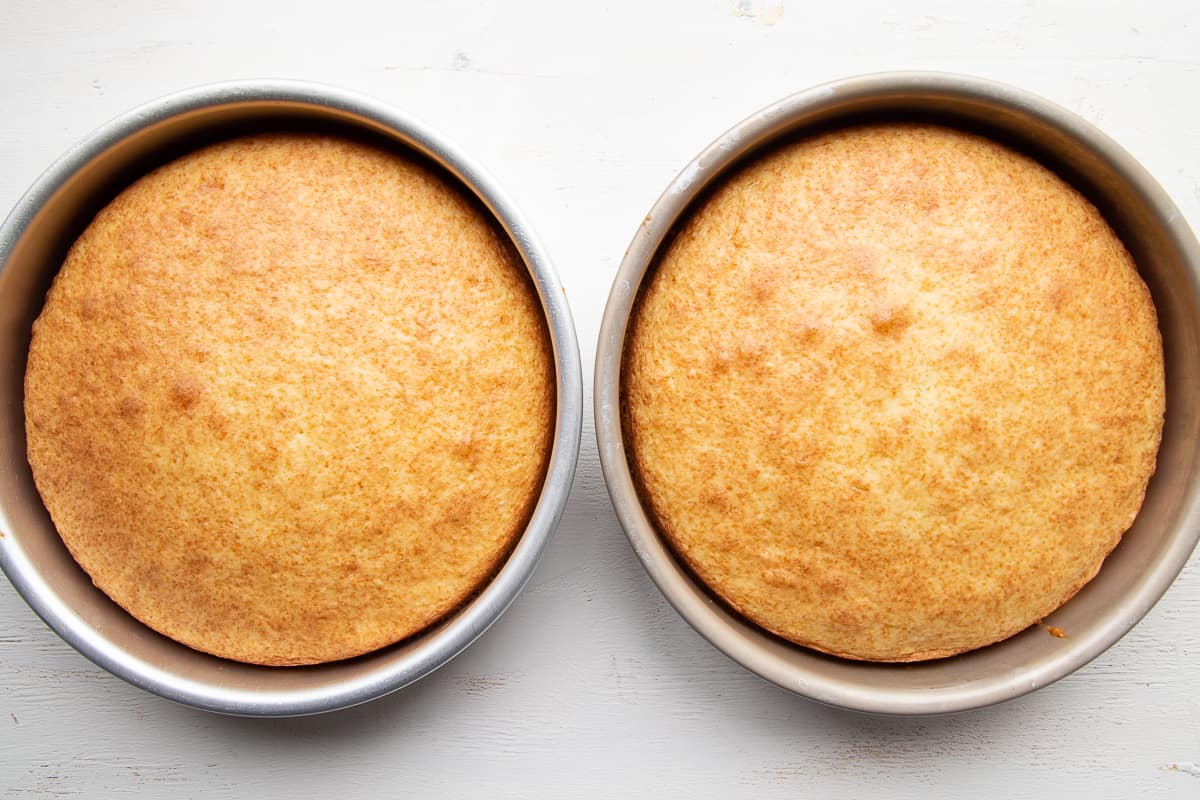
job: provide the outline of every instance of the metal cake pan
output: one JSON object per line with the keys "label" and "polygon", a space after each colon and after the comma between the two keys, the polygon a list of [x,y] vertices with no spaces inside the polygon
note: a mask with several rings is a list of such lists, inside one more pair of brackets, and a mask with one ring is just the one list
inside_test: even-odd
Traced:
{"label": "metal cake pan", "polygon": [[[248,716],[284,716],[310,714],[358,704],[407,685],[447,662],[486,630],[510,604],[530,576],[566,503],[577,459],[582,420],[582,374],[577,342],[563,288],[549,259],[524,217],[490,176],[440,134],[420,122],[378,101],[328,86],[278,81],[209,84],[151,102],[108,123],[69,150],[34,183],[0,228],[0,565],[20,594],[51,628],[88,658],[124,680],[169,699],[211,711]],[[498,573],[469,603],[435,627],[388,648],[347,661],[304,667],[261,667],[216,658],[167,639],[139,623],[101,593],[68,554],[42,504],[26,462],[23,405],[23,381],[31,327],[68,247],[96,212],[131,181],[174,156],[237,133],[297,128],[362,135],[421,154],[451,174],[494,215],[521,255],[541,301],[552,341],[557,381],[556,424],[546,478],[528,526]]]}
{"label": "metal cake pan", "polygon": [[[771,682],[821,703],[860,711],[887,714],[938,714],[976,708],[1014,698],[1060,679],[1098,656],[1137,623],[1164,593],[1194,550],[1200,529],[1200,247],[1174,203],[1141,165],[1117,144],[1080,117],[1025,91],[977,78],[939,73],[884,73],[840,80],[788,97],[760,111],[723,134],[680,172],[647,214],[618,269],[603,319],[596,358],[594,408],[600,457],[613,504],[633,548],[654,582],[684,619],[726,655]],[[1167,385],[1167,410],[1157,467],[1139,516],[1096,578],[1044,622],[1065,630],[1068,638],[1056,638],[1036,626],[997,644],[947,659],[904,665],[849,661],[827,656],[769,635],[718,603],[679,563],[640,505],[624,447],[621,416],[621,369],[627,326],[641,286],[665,240],[704,190],[772,143],[820,130],[878,119],[933,121],[987,135],[1029,154],[1059,173],[1094,202],[1125,242],[1153,296],[1163,338]]]}

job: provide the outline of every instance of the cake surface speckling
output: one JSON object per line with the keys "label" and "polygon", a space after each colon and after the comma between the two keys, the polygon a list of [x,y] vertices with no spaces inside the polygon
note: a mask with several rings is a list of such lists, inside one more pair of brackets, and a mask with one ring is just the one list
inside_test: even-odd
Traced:
{"label": "cake surface speckling", "polygon": [[104,592],[146,625],[194,648],[231,659],[273,665],[318,663],[366,653],[421,631],[459,607],[492,576],[521,534],[541,488],[552,430],[555,398],[552,356],[542,310],[519,256],[492,220],[447,177],[413,157],[342,137],[280,132],[229,140],[186,155],[137,180],[100,212],[71,249],[35,324],[24,386],[28,457],[42,498],[70,552]]}
{"label": "cake surface speckling", "polygon": [[911,661],[949,656],[1009,637],[1050,614],[1090,580],[1136,517],[1155,466],[1165,404],[1162,346],[1152,299],[1118,237],[1085,198],[1044,166],[987,138],[938,126],[897,123],[854,126],[787,143],[745,165],[702,199],[663,248],[634,308],[622,370],[622,410],[630,463],[647,512],[679,557],[704,584],[744,617],[787,640],[848,659]]}

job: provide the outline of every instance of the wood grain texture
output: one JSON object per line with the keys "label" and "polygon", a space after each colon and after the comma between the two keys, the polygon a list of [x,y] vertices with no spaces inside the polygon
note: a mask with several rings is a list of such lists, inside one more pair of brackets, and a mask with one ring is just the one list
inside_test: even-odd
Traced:
{"label": "wood grain texture", "polygon": [[[389,791],[430,797],[493,796],[840,797],[1113,797],[1196,798],[1200,785],[1200,560],[1198,556],[1142,624],[1094,663],[1050,688],[992,709],[952,717],[910,720],[867,717],[823,708],[764,683],[727,660],[684,624],[650,584],[619,529],[604,489],[589,419],[575,489],[557,534],[527,589],[491,631],[451,664],[413,687],[365,706],[316,718],[271,721],[224,718],[173,705],[124,684],[77,655],[42,624],[5,582],[0,582],[0,798],[140,796],[317,798]],[[718,0],[596,4],[450,2],[426,5],[329,3],[46,2],[0,3],[0,210],[7,211],[46,165],[95,126],[143,101],[196,83],[257,75],[319,80],[371,94],[431,122],[487,167],[523,208],[559,266],[576,317],[588,386],[602,308],[615,268],[638,223],[671,176],[720,132],[767,102],[825,80],[874,70],[912,68],[969,72],[1023,86],[1082,114],[1128,148],[1162,183],[1194,227],[1200,226],[1200,127],[1192,98],[1200,70],[1195,48],[1200,12],[1185,2],[1141,3],[1136,14],[1080,2],[800,4]]]}

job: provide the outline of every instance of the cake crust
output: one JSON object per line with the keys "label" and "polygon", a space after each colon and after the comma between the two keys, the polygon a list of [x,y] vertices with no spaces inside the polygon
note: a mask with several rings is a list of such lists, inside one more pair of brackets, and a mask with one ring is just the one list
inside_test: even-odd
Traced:
{"label": "cake crust", "polygon": [[876,661],[915,661],[952,655],[1009,637],[1050,614],[1090,580],[1137,515],[1155,465],[1165,405],[1162,347],[1153,302],[1120,240],[1086,198],[1040,164],[984,137],[934,125],[875,124],[842,129],[787,144],[751,162],[715,189],[683,223],[658,260],[634,309],[622,372],[622,409],[632,471],[649,514],[684,563],[736,612],[787,640],[837,656]]}
{"label": "cake crust", "polygon": [[495,224],[447,178],[414,158],[365,143],[326,135],[280,133],[234,139],[196,151],[139,179],[102,210],[70,250],[33,331],[24,389],[28,456],[39,491],[67,547],[100,588],[143,623],[196,649],[232,659],[270,665],[309,664],[352,657],[401,640],[430,626],[466,601],[497,569],[523,530],[540,490],[553,426],[553,366],[544,317],[520,258]]}

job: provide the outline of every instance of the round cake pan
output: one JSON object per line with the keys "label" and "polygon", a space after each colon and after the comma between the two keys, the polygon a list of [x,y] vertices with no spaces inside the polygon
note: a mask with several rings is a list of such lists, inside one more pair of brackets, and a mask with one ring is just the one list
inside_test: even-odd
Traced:
{"label": "round cake pan", "polygon": [[[976,78],[936,73],[888,73],[849,78],[796,94],[762,110],[720,136],[676,177],[642,222],[618,271],[602,323],[596,361],[594,401],[599,454],[615,510],[641,562],[671,604],[693,627],[729,657],[773,683],[819,702],[860,711],[890,714],[939,714],[981,707],[1023,695],[1071,673],[1107,649],[1148,612],[1183,567],[1200,534],[1200,247],[1174,204],[1143,167],[1113,141],[1077,116],[1025,91]],[[914,120],[939,123],[984,134],[1029,154],[1056,171],[1096,203],[1131,252],[1156,304],[1166,360],[1167,410],[1157,468],[1136,521],[1097,577],[1043,623],[1000,643],[948,659],[903,665],[855,662],[826,656],[775,638],[726,609],[683,568],[650,521],[635,489],[623,440],[621,402],[622,359],[628,323],[641,287],[666,239],[705,190],[762,149],[790,137],[873,120]],[[1044,627],[1061,628],[1067,638],[1052,637]]]}
{"label": "round cake pan", "polygon": [[[582,377],[578,345],[562,285],[527,222],[492,178],[439,134],[422,123],[380,102],[335,88],[295,82],[257,81],[208,85],[168,96],[136,109],[100,128],[59,158],[24,195],[0,229],[0,362],[2,366],[0,432],[0,564],[18,591],[47,624],[84,655],[124,680],[167,698],[206,710],[247,716],[284,716],[310,714],[350,706],[381,696],[425,676],[463,650],[499,617],[529,578],[567,501],[577,459],[582,419]],[[293,129],[317,130],[369,137],[421,154],[450,173],[493,214],[522,257],[542,304],[554,351],[557,396],[556,424],[546,478],[527,528],[496,575],[467,605],[433,628],[390,647],[352,660],[307,667],[264,667],[228,661],[195,651],[145,628],[96,589],[67,552],[41,502],[25,457],[23,381],[32,323],[41,310],[47,290],[71,243],[96,213],[125,186],[164,161],[219,139],[250,132]]]}

